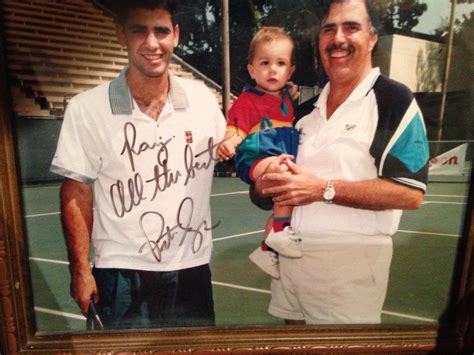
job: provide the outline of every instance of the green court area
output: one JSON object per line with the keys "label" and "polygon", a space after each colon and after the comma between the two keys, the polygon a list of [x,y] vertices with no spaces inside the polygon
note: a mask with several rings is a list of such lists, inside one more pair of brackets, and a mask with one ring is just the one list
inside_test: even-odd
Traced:
{"label": "green court area", "polygon": [[[446,308],[455,261],[456,250],[461,232],[468,191],[468,183],[430,183],[424,204],[418,211],[405,211],[399,230],[394,237],[394,253],[389,287],[383,313],[383,323],[412,324],[429,324],[437,321]],[[218,326],[280,325],[283,321],[268,314],[267,308],[270,297],[270,279],[249,261],[248,255],[259,245],[264,225],[269,213],[258,209],[249,202],[247,187],[236,178],[215,178],[211,200],[213,223],[220,221],[220,225],[214,232],[214,251],[211,263],[213,275],[215,308]],[[23,188],[23,200],[34,300],[37,331],[68,331],[85,329],[85,321],[74,301],[69,297],[69,273],[65,246],[62,235],[59,212],[59,185],[34,186]]]}

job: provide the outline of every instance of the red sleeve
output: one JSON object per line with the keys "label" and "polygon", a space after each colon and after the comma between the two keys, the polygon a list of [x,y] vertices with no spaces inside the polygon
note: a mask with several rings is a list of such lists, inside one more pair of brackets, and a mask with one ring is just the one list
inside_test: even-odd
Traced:
{"label": "red sleeve", "polygon": [[255,110],[251,102],[245,93],[239,96],[229,109],[228,113],[227,126],[237,127],[241,131],[248,135],[250,130],[254,124],[252,121],[256,114]]}

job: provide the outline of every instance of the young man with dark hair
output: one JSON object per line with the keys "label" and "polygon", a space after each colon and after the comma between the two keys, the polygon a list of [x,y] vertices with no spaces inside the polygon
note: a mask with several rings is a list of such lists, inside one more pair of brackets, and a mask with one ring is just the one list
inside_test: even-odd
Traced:
{"label": "young man with dark hair", "polygon": [[[172,326],[214,326],[213,299],[209,264],[212,248],[210,209],[210,194],[214,163],[213,147],[224,135],[225,121],[215,97],[206,87],[198,82],[174,76],[168,68],[179,39],[179,26],[173,22],[174,1],[126,1],[111,1],[108,8],[118,15],[116,27],[119,43],[127,49],[129,64],[115,80],[77,95],[69,102],[51,170],[65,177],[61,190],[61,211],[71,271],[71,294],[84,314],[89,314],[91,301],[106,329]],[[94,247],[93,270],[89,264],[90,240]]]}

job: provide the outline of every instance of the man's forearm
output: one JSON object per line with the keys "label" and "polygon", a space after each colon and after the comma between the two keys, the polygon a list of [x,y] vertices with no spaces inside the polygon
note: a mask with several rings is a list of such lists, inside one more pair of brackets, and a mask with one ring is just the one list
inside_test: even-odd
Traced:
{"label": "man's forearm", "polygon": [[89,260],[90,246],[93,218],[92,205],[93,207],[92,187],[86,184],[80,183],[74,180],[66,179],[63,184],[61,190],[61,203],[62,221],[67,247],[71,273],[81,272],[90,270]]}
{"label": "man's forearm", "polygon": [[423,200],[423,191],[413,188],[385,179],[378,178],[376,179],[358,182],[334,181],[333,183],[336,193],[334,203],[346,206],[365,209],[379,210],[392,209],[416,209],[420,207]]}
{"label": "man's forearm", "polygon": [[[403,185],[387,179],[376,178],[371,180],[359,181],[352,181],[334,180],[333,185],[336,192],[333,203],[345,206],[364,209],[380,210],[391,209],[415,209],[420,206],[424,196],[423,191]],[[265,196],[273,196],[273,201],[279,205],[284,206],[290,205],[295,206],[324,201],[323,196],[327,181],[306,172],[294,164],[289,163],[292,174],[265,174],[256,181],[256,193]]]}
{"label": "man's forearm", "polygon": [[91,186],[70,179],[66,179],[61,188],[61,202],[62,220],[70,264],[69,267],[71,275],[71,295],[80,307],[82,313],[86,316],[91,301],[97,304],[99,297],[96,283],[91,270],[89,258],[91,236],[93,220],[93,195]]}

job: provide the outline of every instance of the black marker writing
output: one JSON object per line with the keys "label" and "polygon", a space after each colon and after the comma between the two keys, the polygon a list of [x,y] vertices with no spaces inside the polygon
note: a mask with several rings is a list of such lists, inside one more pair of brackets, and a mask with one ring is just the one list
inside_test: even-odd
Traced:
{"label": "black marker writing", "polygon": [[167,145],[171,140],[171,138],[164,142],[154,142],[152,143],[142,142],[138,144],[138,147],[136,147],[136,129],[133,123],[127,122],[124,126],[124,145],[120,154],[121,155],[127,154],[129,159],[130,164],[133,171],[135,171],[135,165],[134,156],[137,156],[146,151],[155,149],[160,148],[157,155],[160,156],[161,149]]}
{"label": "black marker writing", "polygon": [[[194,178],[197,170],[206,170],[210,167],[213,160],[214,160],[213,155],[213,150],[214,146],[212,137],[210,137],[208,141],[208,147],[203,151],[195,155],[193,153],[192,148],[188,143],[186,146],[184,152],[184,160],[186,172],[186,178],[184,184],[186,186],[190,178]],[[198,162],[194,161],[195,158],[201,156],[207,154],[207,160],[203,162]]]}
{"label": "black marker writing", "polygon": [[[199,171],[208,170],[213,166],[213,150],[217,144],[215,145],[212,137],[208,138],[207,147],[203,150],[194,155],[192,144],[185,144],[183,148],[183,160],[170,162],[177,156],[176,147],[168,148],[168,145],[175,137],[152,143],[138,141],[136,128],[132,122],[126,122],[123,129],[124,143],[120,155],[125,155],[134,173],[129,179],[118,180],[111,185],[109,189],[111,201],[115,214],[120,218],[140,205],[143,200],[153,201],[157,198],[158,194],[181,182],[186,187],[190,179],[194,179]],[[142,162],[138,168],[140,172],[136,172],[135,159],[143,153],[149,151],[155,155],[155,161],[150,160],[147,173],[152,172],[145,176]],[[179,167],[173,171],[172,166]]]}
{"label": "black marker writing", "polygon": [[[188,197],[183,199],[178,209],[176,219],[176,224],[172,226],[166,225],[163,215],[155,211],[150,211],[146,212],[141,216],[139,221],[140,227],[146,240],[142,245],[138,252],[142,254],[145,247],[149,246],[155,259],[160,263],[162,260],[162,253],[171,247],[172,243],[176,237],[181,237],[178,246],[182,248],[187,238],[191,238],[190,246],[193,253],[197,253],[201,249],[204,238],[204,232],[209,231],[217,227],[220,223],[220,221],[213,226],[209,227],[206,219],[196,224],[196,226],[191,226],[191,223],[194,211],[194,203],[192,199]],[[150,229],[156,230],[156,234],[153,234]]]}
{"label": "black marker writing", "polygon": [[145,182],[150,183],[155,183],[154,191],[153,195],[151,199],[153,201],[159,191],[163,192],[168,188],[178,182],[181,175],[181,171],[175,171],[174,174],[168,166],[169,162],[169,153],[166,144],[163,144],[158,151],[156,159],[157,161],[153,168],[153,177]]}
{"label": "black marker writing", "polygon": [[[115,214],[119,217],[123,217],[127,213],[131,211],[134,207],[139,205],[143,199],[145,200],[143,189],[144,189],[143,182],[139,173],[135,173],[133,178],[128,179],[127,186],[124,186],[124,183],[120,180],[110,186],[110,193],[111,199]],[[129,196],[128,201],[126,196]]]}

